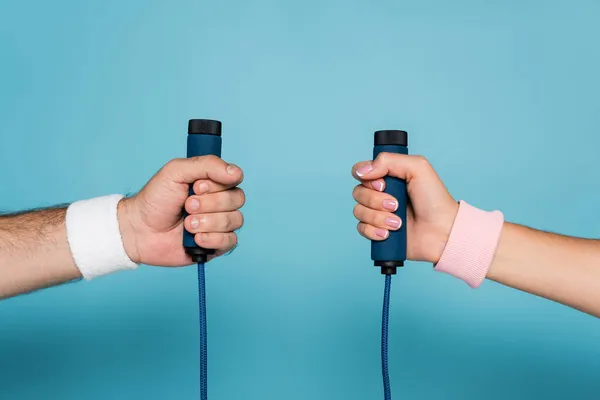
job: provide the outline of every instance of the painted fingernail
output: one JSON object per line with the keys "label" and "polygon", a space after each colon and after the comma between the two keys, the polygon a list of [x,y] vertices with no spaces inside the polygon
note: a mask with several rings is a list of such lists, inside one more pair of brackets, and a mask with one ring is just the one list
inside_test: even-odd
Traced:
{"label": "painted fingernail", "polygon": [[190,223],[192,229],[197,229],[199,226],[199,219],[196,217],[192,217]]}
{"label": "painted fingernail", "polygon": [[356,172],[357,176],[361,177],[373,170],[372,162],[367,164],[359,168]]}
{"label": "painted fingernail", "polygon": [[385,221],[387,225],[395,229],[400,227],[401,223],[401,222],[399,219],[391,217],[387,217]]}
{"label": "painted fingernail", "polygon": [[228,174],[233,174],[237,171],[237,167],[231,164],[229,164],[226,169]]}
{"label": "painted fingernail", "polygon": [[376,229],[375,232],[376,236],[380,237],[381,238],[387,238],[387,237],[389,233],[387,230],[383,229]]}
{"label": "painted fingernail", "polygon": [[200,204],[198,200],[196,199],[192,199],[189,204],[190,209],[193,211],[198,210],[200,206]]}
{"label": "painted fingernail", "polygon": [[387,210],[394,211],[396,211],[398,207],[398,205],[397,201],[387,199],[383,201],[383,208]]}
{"label": "painted fingernail", "polygon": [[384,190],[383,189],[384,186],[382,181],[373,181],[371,184],[372,188],[380,192]]}
{"label": "painted fingernail", "polygon": [[198,185],[198,193],[196,194],[202,194],[208,192],[209,188],[209,184],[205,182],[203,182]]}

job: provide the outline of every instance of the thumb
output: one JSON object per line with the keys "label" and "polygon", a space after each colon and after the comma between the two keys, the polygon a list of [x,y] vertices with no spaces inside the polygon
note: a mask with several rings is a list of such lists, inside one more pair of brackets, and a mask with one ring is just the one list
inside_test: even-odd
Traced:
{"label": "thumb", "polygon": [[382,178],[389,175],[406,181],[407,183],[417,175],[427,174],[432,168],[426,159],[421,156],[412,156],[403,154],[387,153],[380,153],[374,161],[370,162],[363,162],[356,164],[353,170],[353,174],[358,180],[365,181],[370,181]]}
{"label": "thumb", "polygon": [[175,182],[190,184],[198,180],[203,180],[207,179],[217,183],[229,186],[233,186],[239,184],[243,178],[243,173],[241,169],[235,165],[227,163],[217,156],[211,155],[205,156],[186,158],[180,158],[172,160],[163,167],[163,172],[167,177]]}

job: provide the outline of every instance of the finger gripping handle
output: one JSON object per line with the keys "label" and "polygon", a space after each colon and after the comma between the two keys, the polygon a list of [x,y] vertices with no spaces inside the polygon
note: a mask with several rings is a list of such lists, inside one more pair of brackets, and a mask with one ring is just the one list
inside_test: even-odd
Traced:
{"label": "finger gripping handle", "polygon": [[[384,177],[385,184],[385,188],[384,192],[394,197],[398,203],[398,207],[394,214],[400,218],[402,222],[400,229],[395,231],[390,230],[389,235],[384,241],[371,241],[371,256],[375,266],[380,267],[383,274],[395,274],[397,267],[403,266],[407,255],[407,203],[408,199],[405,181],[391,176]],[[373,159],[376,159],[381,152],[404,154],[408,154],[407,137],[407,133],[403,131],[379,131],[375,133],[375,144],[373,152]]]}
{"label": "finger gripping handle", "polygon": [[[187,140],[187,158],[200,156],[215,155],[221,157],[222,140],[221,135],[221,122],[212,120],[204,120],[194,119],[189,121],[188,135]],[[183,245],[187,254],[191,256],[193,262],[205,262],[208,255],[215,253],[214,249],[205,249],[197,245],[194,239],[195,235],[187,231],[184,226],[183,237]],[[193,195],[193,184],[191,184],[189,190],[189,196]],[[184,208],[183,213],[184,218],[188,216]]]}

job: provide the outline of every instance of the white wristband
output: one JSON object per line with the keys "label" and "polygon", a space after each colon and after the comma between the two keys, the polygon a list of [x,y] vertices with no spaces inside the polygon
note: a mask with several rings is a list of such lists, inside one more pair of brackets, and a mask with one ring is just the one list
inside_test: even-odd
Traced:
{"label": "white wristband", "polygon": [[66,225],[67,237],[73,258],[83,277],[87,280],[121,270],[135,269],[139,266],[129,258],[125,251],[120,233],[117,212],[117,206],[123,195],[111,195],[75,202],[68,207],[66,215]]}

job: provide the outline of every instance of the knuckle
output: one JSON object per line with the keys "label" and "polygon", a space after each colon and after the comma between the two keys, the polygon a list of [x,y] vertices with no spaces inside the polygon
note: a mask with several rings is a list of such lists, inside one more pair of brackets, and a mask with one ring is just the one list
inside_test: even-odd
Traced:
{"label": "knuckle", "polygon": [[232,242],[232,238],[230,233],[223,233],[219,236],[221,236],[221,247],[226,249],[230,249],[233,245]]}
{"label": "knuckle", "polygon": [[377,222],[381,225],[379,226],[385,227],[386,225],[386,218],[387,218],[389,214],[385,212],[378,212],[377,215]]}
{"label": "knuckle", "polygon": [[175,158],[167,162],[162,169],[162,170],[168,174],[170,174],[178,170],[183,160],[184,159],[179,158]]}
{"label": "knuckle", "polygon": [[366,235],[366,228],[365,224],[361,223],[358,223],[357,226],[357,230],[362,236]]}
{"label": "knuckle", "polygon": [[378,201],[376,196],[374,195],[372,195],[367,198],[368,207],[372,209],[377,209],[381,208],[380,201]]}
{"label": "knuckle", "polygon": [[416,161],[421,168],[427,168],[431,165],[430,164],[428,160],[425,156],[419,155],[415,155],[417,156],[414,156]]}
{"label": "knuckle", "polygon": [[360,208],[361,208],[359,204],[356,204],[353,210],[353,214],[355,218],[360,220],[361,219],[360,217],[361,213]]}
{"label": "knuckle", "polygon": [[190,158],[192,161],[196,163],[213,162],[218,159],[218,157],[214,155],[204,155],[202,156],[195,156]]}
{"label": "knuckle", "polygon": [[379,163],[387,164],[390,160],[391,154],[386,152],[381,152],[383,153],[379,153],[376,159]]}
{"label": "knuckle", "polygon": [[235,247],[236,246],[238,242],[238,238],[237,234],[233,233],[229,235],[229,239],[231,247]]}
{"label": "knuckle", "polygon": [[195,156],[188,159],[193,163],[195,168],[197,168],[210,169],[215,167],[217,163],[221,161],[217,156],[213,155],[205,155],[201,156]]}
{"label": "knuckle", "polygon": [[196,233],[194,237],[195,242],[199,245],[201,245],[208,241],[208,235],[205,233]]}
{"label": "knuckle", "polygon": [[203,230],[205,231],[209,229],[211,225],[211,219],[207,215],[203,215],[198,217],[198,228],[199,230]]}
{"label": "knuckle", "polygon": [[358,199],[359,193],[362,187],[362,185],[359,185],[355,186],[352,192],[352,195],[354,199],[358,201]]}
{"label": "knuckle", "polygon": [[232,223],[233,223],[231,214],[228,213],[224,214],[224,215],[222,219],[222,227],[221,227],[224,231],[228,231],[232,225]]}
{"label": "knuckle", "polygon": [[206,197],[201,200],[199,209],[203,212],[208,213],[213,212],[215,208],[215,200],[210,197]]}
{"label": "knuckle", "polygon": [[238,189],[239,203],[239,208],[243,207],[245,205],[246,201],[246,196],[243,190],[242,189]]}
{"label": "knuckle", "polygon": [[380,203],[383,196],[385,196],[385,193],[381,193],[377,191],[373,190],[367,190],[364,196],[362,203],[366,205],[367,207],[372,209],[376,209],[380,208]]}
{"label": "knuckle", "polygon": [[236,227],[236,229],[237,229],[243,226],[244,222],[244,218],[243,214],[239,211],[237,211],[238,223]]}

